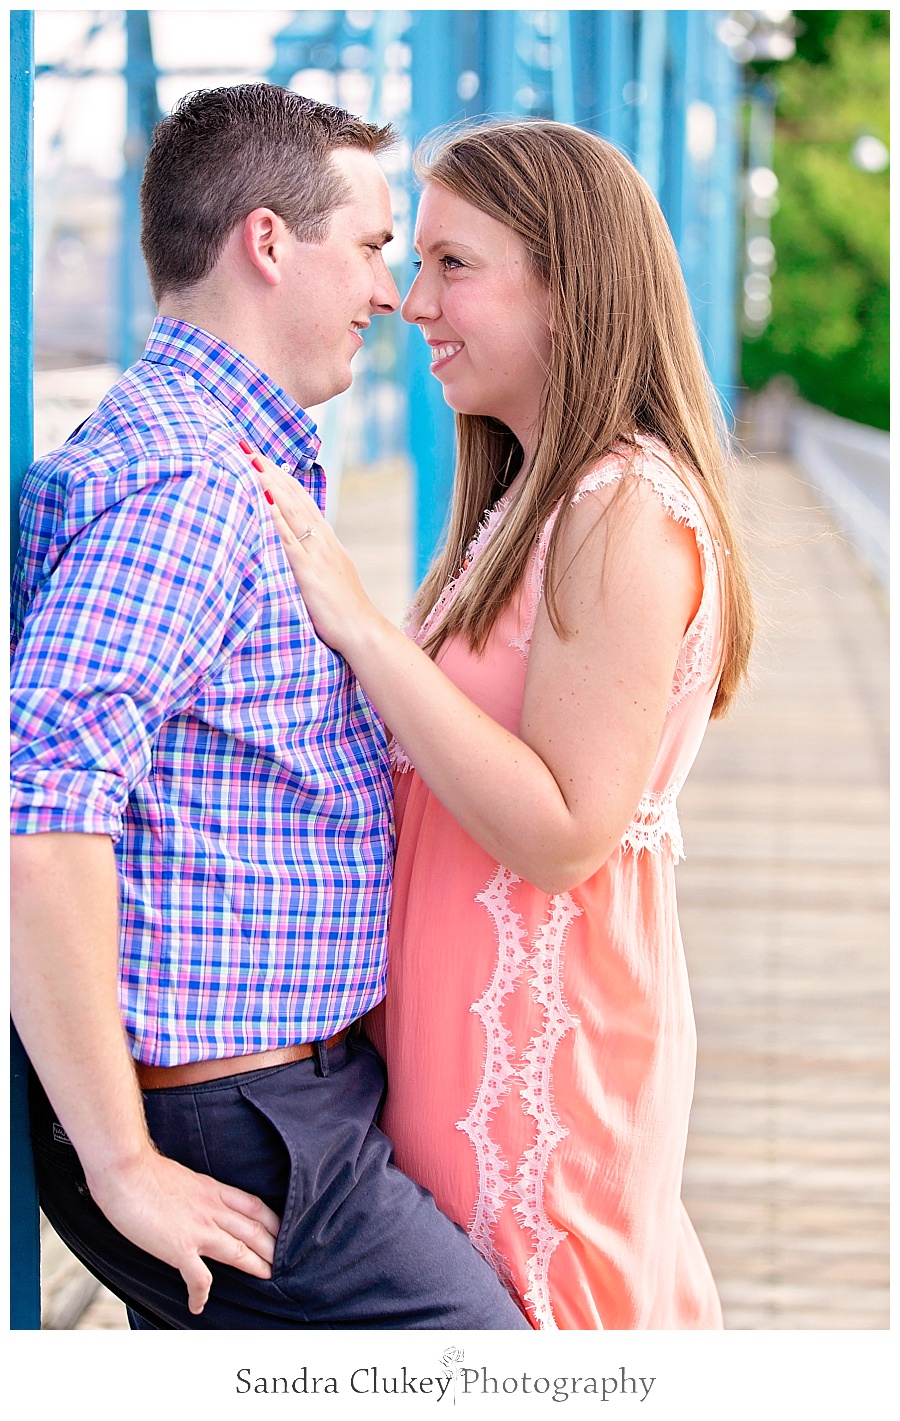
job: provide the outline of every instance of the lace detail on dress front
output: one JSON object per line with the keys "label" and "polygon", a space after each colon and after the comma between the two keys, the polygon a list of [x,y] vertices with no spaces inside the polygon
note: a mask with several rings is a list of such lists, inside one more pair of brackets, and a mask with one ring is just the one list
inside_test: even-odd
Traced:
{"label": "lace detail on dress front", "polygon": [[[509,501],[507,495],[503,495],[483,516],[480,524],[465,552],[459,572],[444,588],[437,601],[411,637],[417,644],[422,645],[432,628],[441,618],[451,603],[473,562],[489,539],[506,510]],[[393,772],[404,773],[414,768],[399,741],[392,737],[389,748],[390,761]]]}
{"label": "lace detail on dress front", "polygon": [[524,1154],[518,1166],[515,1187],[520,1199],[513,1210],[535,1237],[536,1249],[525,1265],[529,1286],[525,1295],[542,1330],[556,1328],[549,1287],[549,1264],[554,1251],[567,1234],[549,1221],[544,1202],[544,1184],[550,1154],[568,1132],[554,1112],[551,1089],[551,1071],[556,1049],[563,1036],[578,1023],[565,1006],[561,984],[562,948],[569,925],[582,911],[567,892],[550,898],[550,917],[539,929],[530,963],[532,993],[544,1014],[542,1031],[534,1037],[524,1055],[521,1071],[523,1109],[536,1123],[536,1141]]}
{"label": "lace detail on dress front", "polygon": [[550,539],[558,514],[558,510],[549,518],[540,535],[535,552],[527,569],[520,606],[520,632],[509,645],[518,650],[527,661],[529,654],[539,605],[542,593],[544,569]]}
{"label": "lace detail on dress front", "polygon": [[501,1019],[501,1005],[514,989],[528,955],[524,924],[509,902],[510,888],[521,880],[499,864],[495,875],[485,889],[476,896],[493,918],[498,940],[498,953],[494,973],[481,998],[471,1006],[471,1011],[480,1017],[485,1031],[486,1049],[483,1074],[475,1099],[466,1116],[455,1126],[467,1134],[476,1153],[479,1179],[478,1196],[468,1228],[472,1243],[502,1275],[503,1262],[495,1250],[494,1232],[502,1205],[509,1196],[507,1164],[489,1133],[491,1116],[509,1090],[514,1074],[511,1036]]}
{"label": "lace detail on dress front", "polygon": [[[529,943],[521,916],[511,905],[510,892],[522,880],[500,865],[493,879],[476,898],[492,916],[498,939],[498,954],[492,980],[471,1010],[481,1018],[487,1041],[482,1077],[473,1105],[456,1127],[466,1133],[475,1151],[478,1168],[478,1195],[468,1227],[472,1242],[505,1279],[509,1273],[493,1241],[502,1207],[515,1196],[514,1212],[535,1238],[535,1248],[526,1265],[528,1287],[525,1296],[541,1329],[555,1329],[549,1286],[549,1266],[554,1250],[567,1235],[549,1220],[544,1201],[544,1183],[550,1154],[568,1132],[554,1111],[550,1076],[558,1043],[577,1023],[566,1007],[562,990],[562,948],[569,925],[582,911],[568,893],[550,897],[548,917]],[[535,1121],[535,1141],[518,1162],[514,1184],[511,1189],[509,1165],[490,1133],[491,1117],[513,1086],[517,1086],[523,1112]],[[527,967],[533,1001],[542,1009],[542,1023],[519,1062],[514,1062],[511,1035],[501,1020],[502,1005],[520,983]]]}
{"label": "lace detail on dress front", "polygon": [[439,621],[450,604],[474,561],[487,542],[506,511],[508,504],[508,495],[503,495],[491,508],[486,511],[476,532],[465,551],[459,572],[444,588],[435,604],[424,619],[414,636],[414,640],[421,645],[435,624]]}
{"label": "lace detail on dress front", "polygon": [[413,766],[399,742],[392,736],[388,746],[391,769],[397,773],[404,773],[412,770]]}
{"label": "lace detail on dress front", "polygon": [[684,848],[677,808],[677,796],[682,785],[680,781],[672,784],[663,792],[646,792],[642,798],[621,842],[621,847],[639,855],[644,849],[658,854],[667,839],[672,849],[673,859],[676,864],[684,858]]}

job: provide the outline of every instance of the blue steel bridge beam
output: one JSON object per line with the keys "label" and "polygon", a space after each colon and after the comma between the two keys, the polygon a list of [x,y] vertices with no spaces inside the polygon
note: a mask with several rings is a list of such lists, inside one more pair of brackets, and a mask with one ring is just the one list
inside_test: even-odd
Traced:
{"label": "blue steel bridge beam", "polygon": [[635,22],[638,11],[615,9],[596,12],[596,68],[595,72],[596,94],[594,105],[595,121],[589,126],[633,157],[634,153],[634,105],[627,102],[624,96],[625,86],[635,80]]}
{"label": "blue steel bridge beam", "polygon": [[554,120],[573,125],[579,120],[576,113],[575,28],[575,17],[570,9],[557,12],[557,29],[558,59],[551,72],[551,86]]}
{"label": "blue steel bridge beam", "polygon": [[[454,417],[443,398],[441,387],[430,374],[430,352],[421,337],[413,333],[407,344],[406,374],[408,395],[409,450],[413,466],[415,555],[414,578],[417,586],[437,549],[446,522],[452,490],[455,434]],[[412,111],[410,117],[410,136],[413,146],[432,130],[464,116],[464,105],[456,91],[461,70],[460,37],[455,10],[413,11],[414,22],[411,32],[412,58]]]}
{"label": "blue steel bridge beam", "polygon": [[[707,224],[707,208],[709,177],[709,159],[696,152],[696,136],[688,122],[689,106],[706,102],[707,37],[700,12],[680,11],[670,18],[671,48],[681,83],[673,97],[679,108],[677,170],[664,185],[663,207],[677,246],[705,357],[708,353],[705,334],[712,289],[712,279]],[[721,114],[715,117],[718,144]]]}
{"label": "blue steel bridge beam", "polygon": [[[412,44],[412,95],[411,134],[414,143],[438,127],[481,114],[499,118],[517,117],[527,111],[527,93],[547,76],[537,75],[527,58],[534,45],[534,31],[521,11],[485,9],[474,24],[470,15],[455,11],[413,11]],[[453,416],[429,370],[429,353],[422,340],[413,336],[407,346],[407,384],[409,400],[409,447],[413,465],[415,496],[415,576],[417,583],[427,569],[445,526],[452,491],[455,433]],[[460,75],[468,70],[479,75],[476,93],[458,89]],[[572,78],[563,79],[564,102],[571,106]]]}
{"label": "blue steel bridge beam", "polygon": [[664,79],[665,83],[659,200],[677,248],[682,253],[686,217],[689,217],[693,195],[693,176],[686,149],[686,113],[689,95],[695,92],[694,57],[689,33],[690,15],[686,10],[667,12],[667,42]]}
{"label": "blue steel bridge beam", "polygon": [[485,112],[496,118],[512,118],[523,114],[521,96],[529,86],[530,73],[522,57],[527,38],[521,12],[514,10],[488,10],[483,12],[485,25],[485,49],[484,102]]}
{"label": "blue steel bridge beam", "polygon": [[737,67],[715,30],[722,12],[678,11],[669,13],[669,66],[671,97],[667,107],[667,136],[661,200],[679,252],[704,356],[715,388],[727,411],[734,400],[737,356],[735,310],[736,253],[735,248],[735,214],[738,186],[736,130],[737,116]]}
{"label": "blue steel bridge beam", "polygon": [[661,163],[663,131],[663,109],[665,85],[666,27],[667,16],[665,11],[645,10],[640,12],[640,24],[637,69],[638,98],[637,109],[637,130],[635,140],[635,161],[638,169],[655,193],[659,196],[662,170]]}
{"label": "blue steel bridge beam", "polygon": [[739,386],[738,371],[737,298],[738,268],[738,200],[740,173],[740,160],[738,104],[740,76],[736,60],[714,32],[719,12],[696,11],[697,19],[705,24],[708,60],[708,99],[717,116],[716,146],[711,160],[709,201],[706,216],[710,256],[715,274],[715,284],[707,324],[708,348],[706,352],[713,381],[728,414],[733,407]]}
{"label": "blue steel bridge beam", "polygon": [[607,77],[603,72],[605,57],[601,55],[601,35],[602,17],[597,11],[573,11],[568,14],[569,45],[572,76],[572,100],[574,115],[573,122],[594,133],[603,133],[603,112],[607,99],[606,93]]}
{"label": "blue steel bridge beam", "polygon": [[[10,13],[10,445],[12,556],[18,546],[18,501],[22,478],[33,454],[33,318],[32,289],[33,215],[33,11],[15,10]],[[40,1326],[40,1259],[38,1202],[29,1134],[27,1091],[28,1060],[11,1022],[10,1075],[10,1327],[14,1330],[37,1330]]]}
{"label": "blue steel bridge beam", "polygon": [[140,249],[139,189],[144,165],[154,127],[161,117],[157,95],[157,72],[153,57],[149,12],[138,10],[125,11],[126,39],[126,112],[125,169],[121,183],[122,213],[120,264],[120,315],[118,345],[118,358],[123,370],[139,358],[154,318],[155,310]]}

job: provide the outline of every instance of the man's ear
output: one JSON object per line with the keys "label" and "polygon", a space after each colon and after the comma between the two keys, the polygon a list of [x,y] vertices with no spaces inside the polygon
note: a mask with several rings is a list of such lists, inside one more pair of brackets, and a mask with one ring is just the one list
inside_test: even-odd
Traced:
{"label": "man's ear", "polygon": [[244,253],[253,266],[267,283],[274,286],[281,282],[287,232],[284,221],[269,208],[256,208],[248,214],[242,223],[242,236]]}

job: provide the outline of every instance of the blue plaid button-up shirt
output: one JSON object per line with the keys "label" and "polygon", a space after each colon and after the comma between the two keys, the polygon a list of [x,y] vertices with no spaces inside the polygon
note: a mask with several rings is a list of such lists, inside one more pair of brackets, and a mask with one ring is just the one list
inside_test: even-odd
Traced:
{"label": "blue plaid button-up shirt", "polygon": [[109,835],[115,842],[121,885],[120,999],[134,1056],[160,1065],[253,1052],[328,1036],[375,1004],[383,994],[393,837],[389,769],[383,728],[344,661],[317,640],[255,478],[237,444],[242,437],[299,476],[321,506],[325,495],[314,424],[290,398],[243,356],[194,326],[160,318],[144,353],[64,446],[31,466],[22,493],[22,544],[14,583],[13,741],[13,831],[20,833],[63,831]]}

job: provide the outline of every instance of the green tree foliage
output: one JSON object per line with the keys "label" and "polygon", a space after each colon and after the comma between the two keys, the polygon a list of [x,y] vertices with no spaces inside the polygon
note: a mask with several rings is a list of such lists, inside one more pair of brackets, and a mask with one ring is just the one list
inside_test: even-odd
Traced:
{"label": "green tree foliage", "polygon": [[744,342],[742,370],[745,383],[755,390],[780,371],[794,378],[802,396],[843,416],[887,429],[889,421],[889,172],[862,172],[852,164],[850,152],[859,135],[870,134],[889,144],[889,36],[887,11],[796,11],[796,17],[804,27],[796,55],[772,74],[778,88],[774,166],[779,180],[779,207],[771,223],[778,267],[773,279],[771,322],[761,337]]}

